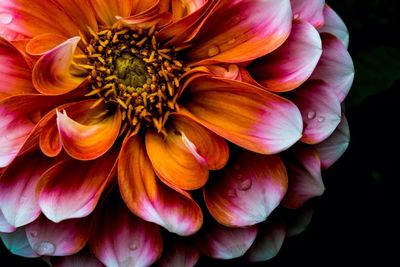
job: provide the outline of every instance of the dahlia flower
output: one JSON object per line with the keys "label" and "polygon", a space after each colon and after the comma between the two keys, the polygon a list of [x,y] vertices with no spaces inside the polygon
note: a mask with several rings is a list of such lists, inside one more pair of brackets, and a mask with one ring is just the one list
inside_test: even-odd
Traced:
{"label": "dahlia flower", "polygon": [[1,0],[0,8],[0,196],[0,237],[12,253],[27,257],[43,257],[54,266],[148,266],[156,263],[162,266],[193,266],[201,255],[223,259],[242,257],[250,261],[265,261],[277,253],[285,237],[299,231],[280,215],[280,210],[303,208],[308,200],[324,193],[321,170],[329,167],[345,152],[349,139],[348,125],[340,109],[353,81],[354,67],[347,51],[348,35],[343,20],[322,0],[59,0]]}

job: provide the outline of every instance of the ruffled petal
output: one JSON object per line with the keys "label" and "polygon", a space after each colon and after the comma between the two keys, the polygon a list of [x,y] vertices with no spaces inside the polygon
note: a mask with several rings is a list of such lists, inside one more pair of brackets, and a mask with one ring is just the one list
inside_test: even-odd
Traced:
{"label": "ruffled petal", "polygon": [[[90,0],[96,14],[99,19],[104,25],[111,26],[117,21],[116,16],[124,17],[128,17],[131,13],[132,7],[134,1],[130,0],[121,0],[117,1],[113,0]],[[150,2],[148,1],[141,1],[144,2]]]}
{"label": "ruffled petal", "polygon": [[289,180],[289,185],[288,190],[281,204],[283,206],[287,208],[297,209],[303,205],[309,200],[314,197],[321,196],[325,189],[322,179],[321,172],[321,161],[316,151],[313,147],[300,145],[295,147],[286,162]]}
{"label": "ruffled petal", "polygon": [[307,22],[299,20],[293,22],[291,34],[284,44],[271,53],[253,62],[248,68],[251,74],[258,82],[269,90],[279,92],[289,91],[298,87],[310,77],[316,66],[322,53],[322,43],[319,34],[313,26]]}
{"label": "ruffled petal", "polygon": [[225,79],[204,76],[194,79],[188,86],[185,91],[183,107],[180,113],[191,118],[217,134],[234,143],[249,150],[260,153],[269,154],[275,154],[288,148],[301,138],[302,122],[300,113],[297,107],[291,102],[283,98],[246,83]]}
{"label": "ruffled petal", "polygon": [[201,235],[198,235],[198,243],[201,250],[204,254],[210,257],[218,259],[230,259],[237,258],[243,256],[253,243],[256,238],[258,230],[257,226],[254,226],[242,228],[236,228],[226,227],[215,223],[203,231]]}
{"label": "ruffled petal", "polygon": [[[10,233],[15,231],[16,229],[16,227],[15,227],[9,223],[8,222],[4,216],[0,208],[0,232],[5,233]],[[1,209],[1,205],[0,207]]]}
{"label": "ruffled petal", "polygon": [[37,92],[34,88],[32,83],[31,72],[29,67],[22,54],[9,42],[1,37],[0,38],[0,81],[1,79],[0,88],[0,100],[8,96],[20,94],[34,93]]}
{"label": "ruffled petal", "polygon": [[323,12],[325,22],[323,26],[319,30],[320,33],[326,32],[335,35],[343,44],[347,49],[349,42],[349,35],[348,30],[345,24],[338,14],[329,6],[325,4]]}
{"label": "ruffled petal", "polygon": [[29,41],[26,46],[26,52],[30,55],[37,56],[41,56],[47,53],[61,44],[68,40],[65,36],[57,34],[51,33],[46,33],[37,36],[29,40]]}
{"label": "ruffled petal", "polygon": [[9,223],[15,227],[19,227],[27,224],[35,220],[40,214],[40,210],[36,196],[36,188],[41,175],[54,163],[54,161],[43,156],[38,150],[34,152],[25,154],[15,159],[9,167],[4,172],[0,180],[0,206],[4,216]]}
{"label": "ruffled petal", "polygon": [[93,211],[97,204],[101,195],[106,187],[110,183],[114,173],[112,170],[114,165],[116,166],[117,153],[112,151],[94,161],[81,161],[69,159],[54,166],[41,176],[40,181],[36,189],[40,208],[46,217],[52,221],[57,222],[67,219],[78,218],[87,216]]}
{"label": "ruffled petal", "polygon": [[246,0],[232,0],[230,1],[218,1],[210,16],[205,21],[193,41],[194,46],[190,50],[187,55],[192,61],[197,62],[201,61],[201,65],[216,62],[242,62],[254,59],[269,53],[281,45],[286,39],[290,32],[292,17],[289,0],[264,0],[260,1]]}
{"label": "ruffled petal", "polygon": [[101,262],[97,260],[97,258],[88,252],[84,251],[82,251],[77,254],[71,255],[72,256],[60,257],[52,257],[51,260],[52,265],[50,266],[57,267],[102,267],[104,266]]}
{"label": "ruffled petal", "polygon": [[30,258],[35,258],[40,256],[32,249],[28,241],[26,233],[24,228],[22,227],[18,228],[15,232],[9,233],[1,233],[0,231],[0,237],[4,244],[7,249],[12,253],[19,256]]}
{"label": "ruffled petal", "polygon": [[119,203],[114,205],[109,205],[103,212],[99,219],[99,224],[93,233],[90,242],[90,248],[99,260],[107,266],[128,266],[132,267],[149,266],[155,262],[161,255],[162,249],[162,238],[158,226],[140,219],[131,214],[129,210]]}
{"label": "ruffled petal", "polygon": [[319,28],[324,24],[324,18],[323,11],[325,3],[325,0],[290,0],[291,2],[292,10],[294,18],[298,18],[310,22],[314,27]]}
{"label": "ruffled petal", "polygon": [[[95,102],[95,100],[89,100],[84,102],[80,102],[75,105],[70,106],[71,111],[70,118],[65,109],[62,113],[57,110],[57,124],[61,140],[65,151],[72,157],[81,160],[91,160],[99,157],[108,151],[114,143],[118,136],[121,124],[121,112],[118,110],[110,115],[104,104],[95,109],[90,109]],[[88,120],[83,120],[83,118],[88,118]]]}
{"label": "ruffled petal", "polygon": [[235,159],[223,170],[222,174],[209,181],[204,189],[204,196],[207,207],[213,217],[220,223],[229,227],[241,227],[263,222],[280,203],[286,192],[288,184],[288,180],[285,166],[278,156],[271,156],[261,155],[244,151],[240,151]]}
{"label": "ruffled petal", "polygon": [[268,221],[267,223],[260,226],[259,232],[255,241],[251,247],[244,256],[248,262],[260,262],[269,260],[276,256],[280,250],[283,244],[284,240],[286,236],[286,229],[281,223],[273,221],[272,222]]}
{"label": "ruffled petal", "polygon": [[305,127],[301,141],[308,144],[315,144],[323,141],[335,130],[341,119],[341,108],[340,103],[331,85],[318,80],[312,80],[314,81],[309,81],[304,84],[298,89],[294,91],[290,99],[298,106],[301,111]]}
{"label": "ruffled petal", "polygon": [[203,220],[203,216],[200,208],[190,195],[184,191],[177,192],[166,186],[158,180],[146,152],[144,142],[140,137],[129,137],[124,144],[118,162],[118,179],[120,192],[128,208],[135,214],[145,220],[155,223],[164,227],[171,232],[181,235],[190,235],[198,231],[202,224]]}
{"label": "ruffled petal", "polygon": [[57,223],[47,220],[44,216],[40,216],[37,220],[26,226],[26,234],[30,245],[36,253],[42,256],[63,256],[75,254],[83,248],[89,238],[90,222],[90,218],[80,219],[75,219],[64,221]]}
{"label": "ruffled petal", "polygon": [[342,115],[342,120],[332,135],[322,142],[316,145],[315,147],[321,160],[321,168],[326,169],[333,165],[344,153],[349,145],[350,139],[350,135],[349,126],[346,118]]}
{"label": "ruffled petal", "polygon": [[321,79],[330,85],[341,102],[345,99],[350,89],[354,79],[354,66],[350,55],[345,47],[341,42],[341,41],[334,36],[328,33],[321,34],[323,49],[322,55],[318,64],[310,78],[311,79]]}
{"label": "ruffled petal", "polygon": [[70,69],[73,62],[73,56],[78,43],[81,39],[78,37],[73,37],[51,50],[39,59],[34,68],[32,81],[36,89],[43,94],[48,95],[59,95],[64,94],[73,90],[80,86],[84,81],[87,78],[83,76],[76,76],[71,73]]}
{"label": "ruffled petal", "polygon": [[189,241],[181,239],[174,238],[169,247],[165,247],[163,254],[160,260],[158,261],[157,266],[164,267],[178,266],[181,267],[192,267],[196,264],[200,257],[200,253],[196,245]]}

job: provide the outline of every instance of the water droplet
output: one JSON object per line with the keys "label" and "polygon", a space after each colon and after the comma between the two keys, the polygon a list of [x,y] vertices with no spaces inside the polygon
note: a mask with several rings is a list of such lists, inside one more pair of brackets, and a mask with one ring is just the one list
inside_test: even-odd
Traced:
{"label": "water droplet", "polygon": [[44,241],[35,245],[35,249],[34,250],[40,255],[46,255],[50,256],[54,254],[56,250],[56,248],[54,244],[50,242],[46,241]]}
{"label": "water droplet", "polygon": [[236,42],[236,38],[232,38],[232,39],[228,41],[228,44],[232,45],[233,44]]}
{"label": "water droplet", "polygon": [[314,119],[316,116],[316,112],[314,111],[309,111],[307,115],[307,118],[310,120]]}
{"label": "water droplet", "polygon": [[30,234],[30,236],[34,238],[37,237],[38,233],[37,231],[32,231],[28,233]]}
{"label": "water droplet", "polygon": [[129,249],[133,251],[138,249],[139,245],[137,241],[132,241],[129,245]]}
{"label": "water droplet", "polygon": [[220,52],[220,48],[216,45],[212,45],[208,50],[208,56],[211,57],[218,55]]}
{"label": "water droplet", "polygon": [[236,189],[229,189],[227,193],[228,197],[235,198],[233,197],[237,197],[237,193]]}
{"label": "water droplet", "polygon": [[317,119],[317,121],[321,123],[324,122],[325,118],[321,116],[318,116]]}
{"label": "water droplet", "polygon": [[4,13],[0,13],[0,23],[4,24],[6,25],[11,23],[13,19],[13,18],[10,14]]}
{"label": "water droplet", "polygon": [[251,188],[252,184],[252,180],[249,178],[247,178],[243,180],[239,183],[239,186],[240,190],[245,191],[249,190]]}
{"label": "water droplet", "polygon": [[297,19],[301,16],[298,14],[294,14],[293,18],[294,16],[294,19]]}

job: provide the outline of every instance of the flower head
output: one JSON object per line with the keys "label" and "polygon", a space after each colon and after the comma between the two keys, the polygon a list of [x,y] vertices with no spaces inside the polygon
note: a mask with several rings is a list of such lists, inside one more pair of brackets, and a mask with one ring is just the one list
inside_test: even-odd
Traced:
{"label": "flower head", "polygon": [[280,223],[277,207],[300,208],[311,198],[322,194],[324,189],[320,172],[334,163],[346,149],[349,138],[347,122],[342,114],[341,105],[352,84],[354,68],[347,50],[348,38],[346,27],[336,13],[322,0],[231,0],[149,0],[145,1],[127,0],[57,0],[45,2],[37,0],[5,0],[0,3],[0,118],[0,228],[2,240],[13,253],[27,257],[50,256],[70,256],[51,259],[54,264],[92,266],[148,266],[157,261],[164,266],[192,266],[198,261],[200,251],[208,256],[227,259],[242,256],[251,261],[266,260],[276,254],[271,235],[282,241],[289,230]]}

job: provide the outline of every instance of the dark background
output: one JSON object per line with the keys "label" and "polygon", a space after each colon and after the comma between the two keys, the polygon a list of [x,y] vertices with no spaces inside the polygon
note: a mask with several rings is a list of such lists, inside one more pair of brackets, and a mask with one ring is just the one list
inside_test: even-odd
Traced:
{"label": "dark background", "polygon": [[[389,266],[398,265],[400,260],[396,257],[399,252],[398,237],[399,221],[394,220],[400,210],[399,191],[397,187],[400,176],[397,171],[400,163],[400,131],[394,129],[400,127],[400,30],[398,0],[352,0],[332,1],[326,0],[345,21],[350,31],[350,43],[349,50],[353,58],[356,70],[356,76],[354,85],[346,102],[346,112],[351,132],[351,143],[345,155],[330,169],[323,174],[326,191],[317,203],[317,207],[312,222],[303,234],[286,240],[281,251],[277,257],[265,263],[255,264],[250,266],[287,266],[295,264],[299,266],[320,266],[344,264]],[[20,258],[9,254],[0,243],[0,267],[23,266],[46,266],[41,260]],[[218,266],[238,266],[234,263],[230,264],[218,262]],[[201,261],[197,266],[203,266],[207,261]],[[207,262],[207,267],[215,265]]]}

